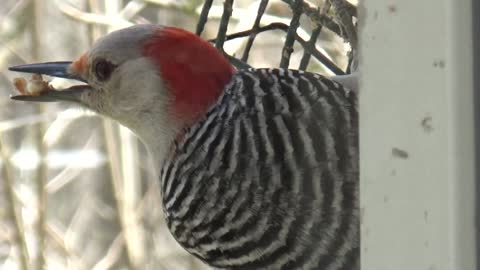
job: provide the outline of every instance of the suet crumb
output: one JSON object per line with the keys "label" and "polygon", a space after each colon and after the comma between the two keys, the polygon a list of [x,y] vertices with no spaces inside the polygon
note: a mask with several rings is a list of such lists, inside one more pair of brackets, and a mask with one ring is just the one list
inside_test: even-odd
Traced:
{"label": "suet crumb", "polygon": [[14,78],[13,83],[14,86],[17,91],[22,95],[24,95],[37,96],[46,91],[50,90],[54,90],[52,86],[50,85],[48,81],[44,81],[42,75],[38,74],[33,74],[29,80],[26,79],[22,77],[18,78]]}

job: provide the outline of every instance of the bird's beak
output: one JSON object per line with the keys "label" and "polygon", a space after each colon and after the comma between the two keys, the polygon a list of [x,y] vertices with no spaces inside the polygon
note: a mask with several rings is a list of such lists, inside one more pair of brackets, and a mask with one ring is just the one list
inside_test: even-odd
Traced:
{"label": "bird's beak", "polygon": [[[64,89],[48,90],[44,91],[37,95],[19,95],[11,96],[11,99],[17,100],[39,102],[50,102],[61,101],[80,102],[81,95],[83,91],[91,90],[91,86],[84,84],[86,85],[77,85]],[[9,68],[10,71],[47,75],[51,76],[76,80],[86,82],[83,78],[68,71],[72,62],[68,61],[63,61],[61,62],[53,62],[29,64],[14,66]]]}

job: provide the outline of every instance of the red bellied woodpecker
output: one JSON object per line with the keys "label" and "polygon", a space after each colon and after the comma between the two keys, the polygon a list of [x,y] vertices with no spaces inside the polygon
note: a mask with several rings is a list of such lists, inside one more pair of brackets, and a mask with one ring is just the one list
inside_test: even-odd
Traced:
{"label": "red bellied woodpecker", "polygon": [[283,69],[252,69],[236,71],[224,57],[212,46],[192,33],[176,28],[151,25],[139,25],[114,32],[98,40],[91,50],[73,62],[57,62],[34,64],[11,67],[15,71],[38,73],[81,80],[88,83],[59,91],[50,89],[35,96],[21,95],[12,98],[27,101],[66,101],[75,102],[118,121],[136,133],[150,151],[160,174],[163,206],[168,226],[173,236],[185,249],[213,267],[223,269],[359,269],[358,146],[358,118],[356,93],[344,87],[338,82],[313,73]]}

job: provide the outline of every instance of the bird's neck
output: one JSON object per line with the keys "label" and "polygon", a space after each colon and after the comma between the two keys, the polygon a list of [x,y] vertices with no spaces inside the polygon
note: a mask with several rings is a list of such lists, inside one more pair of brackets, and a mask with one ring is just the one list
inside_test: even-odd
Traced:
{"label": "bird's neck", "polygon": [[154,164],[160,169],[170,152],[174,141],[183,135],[182,131],[199,122],[211,107],[215,105],[219,97],[235,72],[234,68],[222,54],[210,44],[194,34],[178,28],[164,27],[143,45],[143,55],[157,67],[162,83],[168,91],[169,101],[166,111],[154,112],[156,116],[151,119],[158,119],[167,114],[167,121],[160,123],[142,123],[142,127],[136,128],[137,132],[149,149],[154,159]]}
{"label": "bird's neck", "polygon": [[175,140],[175,134],[167,131],[159,131],[158,130],[159,134],[152,134],[145,136],[146,135],[141,136],[141,139],[145,145],[150,155],[152,160],[152,164],[156,173],[159,173],[164,163],[169,157],[171,153],[174,140]]}
{"label": "bird's neck", "polygon": [[[120,122],[136,134],[138,138],[142,141],[149,153],[155,173],[159,173],[163,164],[168,157],[172,145],[181,129],[178,125],[178,123],[166,116],[166,113],[159,111],[154,112],[150,111],[149,113],[136,115],[136,119],[131,121],[127,120],[121,121]],[[160,108],[163,106],[159,106],[156,108]]]}

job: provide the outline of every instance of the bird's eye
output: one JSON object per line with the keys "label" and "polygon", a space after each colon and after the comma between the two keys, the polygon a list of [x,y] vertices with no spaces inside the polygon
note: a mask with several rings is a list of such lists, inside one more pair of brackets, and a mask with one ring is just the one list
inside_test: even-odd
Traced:
{"label": "bird's eye", "polygon": [[109,79],[109,78],[115,67],[113,64],[103,59],[99,59],[101,60],[97,60],[94,66],[94,72],[96,77],[101,81],[105,81],[105,80]]}

